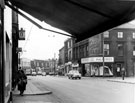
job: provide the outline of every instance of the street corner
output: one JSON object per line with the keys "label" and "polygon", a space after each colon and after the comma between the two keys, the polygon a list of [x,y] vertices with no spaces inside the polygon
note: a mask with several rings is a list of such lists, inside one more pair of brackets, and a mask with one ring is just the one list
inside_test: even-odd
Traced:
{"label": "street corner", "polygon": [[52,94],[52,91],[40,91],[38,92],[30,93],[24,92],[25,97],[26,96],[39,95],[47,95]]}

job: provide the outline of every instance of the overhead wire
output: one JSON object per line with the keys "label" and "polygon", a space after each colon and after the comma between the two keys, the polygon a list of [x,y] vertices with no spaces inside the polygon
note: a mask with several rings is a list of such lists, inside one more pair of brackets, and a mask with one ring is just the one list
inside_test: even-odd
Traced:
{"label": "overhead wire", "polygon": [[29,39],[33,26],[34,25],[32,25],[29,32],[28,36],[25,43],[23,47],[25,49],[27,43]]}

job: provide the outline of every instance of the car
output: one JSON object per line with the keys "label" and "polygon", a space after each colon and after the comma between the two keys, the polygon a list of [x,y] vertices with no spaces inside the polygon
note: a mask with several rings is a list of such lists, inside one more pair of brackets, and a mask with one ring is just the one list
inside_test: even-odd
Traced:
{"label": "car", "polygon": [[78,70],[70,70],[68,74],[67,75],[69,79],[78,79],[76,78],[81,79],[81,75]]}
{"label": "car", "polygon": [[42,75],[42,71],[38,71],[37,74],[38,75]]}
{"label": "car", "polygon": [[46,76],[46,72],[42,72],[42,76]]}
{"label": "car", "polygon": [[30,75],[35,76],[37,75],[36,72],[31,72],[33,73]]}

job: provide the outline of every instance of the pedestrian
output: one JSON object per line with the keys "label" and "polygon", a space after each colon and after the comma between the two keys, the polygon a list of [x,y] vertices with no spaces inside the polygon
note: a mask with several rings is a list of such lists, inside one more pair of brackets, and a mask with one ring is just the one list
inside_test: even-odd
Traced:
{"label": "pedestrian", "polygon": [[124,80],[125,72],[125,68],[123,66],[121,72],[122,76],[122,80]]}
{"label": "pedestrian", "polygon": [[23,70],[19,70],[18,73],[18,90],[20,91],[20,95],[24,96],[23,95],[25,89],[26,91],[27,78],[27,77]]}

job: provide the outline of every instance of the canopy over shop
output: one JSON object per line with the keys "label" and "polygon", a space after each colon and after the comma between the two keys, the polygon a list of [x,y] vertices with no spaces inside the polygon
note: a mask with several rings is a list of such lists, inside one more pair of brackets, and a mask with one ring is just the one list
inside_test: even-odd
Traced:
{"label": "canopy over shop", "polygon": [[71,34],[71,36],[76,37],[78,41],[79,41],[92,36],[100,33],[117,26],[132,20],[135,18],[135,2],[131,1],[109,0],[5,0],[6,5],[10,6],[13,10],[14,7],[16,7],[26,12],[36,18],[40,20],[40,21],[44,21],[49,24],[55,27],[63,30]]}

